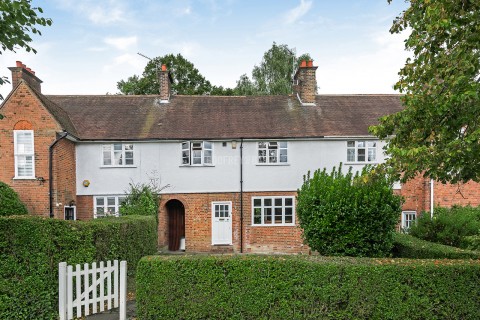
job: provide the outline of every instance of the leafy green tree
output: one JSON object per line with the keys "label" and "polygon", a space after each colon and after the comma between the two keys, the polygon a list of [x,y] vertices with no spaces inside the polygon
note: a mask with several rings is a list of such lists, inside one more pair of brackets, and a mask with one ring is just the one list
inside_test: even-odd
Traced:
{"label": "leafy green tree", "polygon": [[303,60],[310,60],[310,54],[304,54],[297,58],[295,52],[286,45],[278,45],[274,42],[272,46],[268,51],[264,53],[261,63],[253,68],[252,73],[252,80],[245,74],[240,77],[235,88],[236,93],[240,95],[279,95],[292,93],[292,81],[294,73],[299,64]]}
{"label": "leafy green tree", "polygon": [[129,191],[126,191],[127,195],[124,201],[120,207],[120,215],[151,215],[156,216],[158,212],[159,204],[159,191],[150,185],[146,184],[139,184],[129,183]]}
{"label": "leafy green tree", "polygon": [[[31,33],[41,35],[41,33],[37,26],[50,26],[52,23],[51,19],[38,16],[44,11],[39,7],[31,7],[31,0],[0,0],[0,43],[1,47],[0,54],[6,51],[11,51],[15,52],[18,48],[23,48],[28,52],[32,51],[36,54],[36,50],[29,44],[32,42]],[[0,79],[0,85],[8,82],[7,77],[3,76]],[[0,100],[4,99],[0,94]]]}
{"label": "leafy green tree", "polygon": [[402,100],[405,108],[400,112],[381,118],[379,125],[371,128],[371,132],[381,138],[389,138],[389,143],[385,151],[390,158],[385,165],[398,175],[403,174],[403,180],[407,180],[419,174],[444,182],[465,182],[469,180],[480,181],[480,0],[410,0],[410,6],[395,20],[389,32],[398,33],[406,30],[411,32],[405,43],[405,48],[412,52],[412,58],[408,58],[405,65],[399,72],[400,77],[394,88],[404,94]]}
{"label": "leafy green tree", "polygon": [[313,249],[324,255],[357,256],[367,256],[372,257],[389,256],[393,245],[393,237],[401,210],[402,201],[401,197],[393,193],[391,181],[383,174],[377,174],[373,168],[365,167],[361,174],[353,174],[351,166],[347,174],[343,174],[341,164],[339,169],[333,168],[332,173],[327,173],[325,169],[315,171],[312,177],[308,174],[304,179],[303,185],[298,191],[296,210],[306,243]]}
{"label": "leafy green tree", "polygon": [[180,54],[175,55],[171,54],[155,58],[148,62],[141,77],[136,75],[130,77],[126,80],[117,81],[117,87],[122,94],[134,95],[159,94],[159,86],[157,72],[161,65],[165,64],[170,72],[173,81],[172,86],[172,93],[184,95],[201,95],[205,94],[228,95],[228,89],[214,86],[196,69],[192,63],[186,59]]}
{"label": "leafy green tree", "polygon": [[17,193],[8,185],[0,181],[0,216],[21,215],[28,214],[27,208],[19,198]]}

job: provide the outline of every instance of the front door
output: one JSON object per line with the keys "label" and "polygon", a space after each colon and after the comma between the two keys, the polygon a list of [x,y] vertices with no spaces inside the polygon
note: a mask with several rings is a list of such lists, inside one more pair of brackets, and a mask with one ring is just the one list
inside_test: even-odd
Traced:
{"label": "front door", "polygon": [[65,206],[64,209],[64,219],[67,220],[76,220],[76,207],[74,206]]}
{"label": "front door", "polygon": [[169,200],[166,205],[168,216],[168,247],[169,251],[178,251],[180,248],[181,242],[185,235],[185,210],[184,206],[180,201],[176,200]]}
{"label": "front door", "polygon": [[232,202],[212,202],[212,245],[232,245],[232,220],[231,216],[232,208]]}

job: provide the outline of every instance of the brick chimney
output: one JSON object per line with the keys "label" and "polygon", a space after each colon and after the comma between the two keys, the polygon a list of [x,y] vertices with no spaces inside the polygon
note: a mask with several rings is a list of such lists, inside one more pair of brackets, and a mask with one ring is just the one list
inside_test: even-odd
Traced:
{"label": "brick chimney", "polygon": [[24,64],[20,61],[16,61],[16,67],[9,67],[12,73],[12,89],[16,88],[16,87],[22,78],[25,81],[34,89],[39,92],[41,92],[41,83],[44,82],[36,76],[34,71],[29,68]]}
{"label": "brick chimney", "polygon": [[161,68],[158,72],[159,87],[160,95],[160,99],[162,103],[168,103],[170,98],[171,92],[171,82],[172,80],[170,75],[165,64],[162,64]]}
{"label": "brick chimney", "polygon": [[293,92],[298,98],[302,105],[308,106],[309,105],[314,106],[317,87],[316,78],[316,72],[317,66],[313,66],[313,61],[311,60],[307,61],[303,60],[300,65],[295,74],[294,79]]}

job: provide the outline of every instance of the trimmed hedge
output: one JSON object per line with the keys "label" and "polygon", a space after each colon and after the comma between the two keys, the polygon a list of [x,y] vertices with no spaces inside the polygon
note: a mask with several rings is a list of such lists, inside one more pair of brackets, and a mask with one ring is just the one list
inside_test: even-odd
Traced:
{"label": "trimmed hedge", "polygon": [[392,251],[394,257],[402,258],[425,259],[480,259],[480,252],[465,250],[422,240],[410,235],[397,233],[394,238],[394,247]]}
{"label": "trimmed hedge", "polygon": [[282,256],[269,257],[263,256],[154,256],[141,259],[137,269],[137,316],[143,320],[152,319],[373,319],[480,319],[480,261],[446,260],[442,261],[428,260],[341,258]]}
{"label": "trimmed hedge", "polygon": [[0,181],[0,216],[21,215],[28,214],[27,208],[24,204],[20,199],[18,195],[10,186],[5,183]]}
{"label": "trimmed hedge", "polygon": [[83,222],[79,221],[68,221],[28,216],[18,216],[16,217],[0,217],[0,319],[56,319],[58,315],[58,263],[62,261],[72,264],[114,259],[127,260],[130,273],[135,272],[135,268],[138,261],[142,256],[155,253],[157,244],[156,221],[154,217],[133,217],[101,219]]}

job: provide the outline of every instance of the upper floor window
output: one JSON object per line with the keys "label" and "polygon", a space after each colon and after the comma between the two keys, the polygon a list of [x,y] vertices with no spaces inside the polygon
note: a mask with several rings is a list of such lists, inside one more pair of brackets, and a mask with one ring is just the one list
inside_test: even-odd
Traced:
{"label": "upper floor window", "polygon": [[288,156],[287,142],[258,142],[258,164],[267,164],[288,163]]}
{"label": "upper floor window", "polygon": [[347,162],[376,162],[376,154],[377,142],[373,141],[367,141],[347,141]]}
{"label": "upper floor window", "polygon": [[182,165],[213,165],[213,143],[207,141],[189,142],[182,142]]}
{"label": "upper floor window", "polygon": [[34,157],[34,134],[33,130],[14,130],[14,145],[15,167],[15,178],[35,178]]}
{"label": "upper floor window", "polygon": [[124,144],[119,143],[113,144],[103,145],[103,166],[129,166],[134,165],[134,151],[133,144]]}
{"label": "upper floor window", "polygon": [[252,225],[293,225],[295,221],[294,214],[294,197],[252,197],[253,205],[252,220]]}

